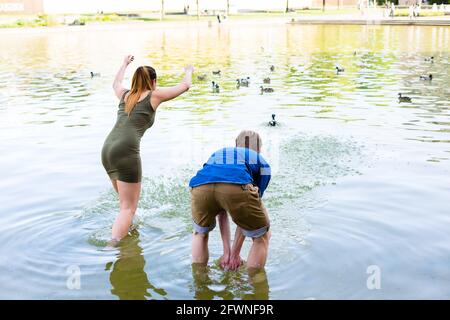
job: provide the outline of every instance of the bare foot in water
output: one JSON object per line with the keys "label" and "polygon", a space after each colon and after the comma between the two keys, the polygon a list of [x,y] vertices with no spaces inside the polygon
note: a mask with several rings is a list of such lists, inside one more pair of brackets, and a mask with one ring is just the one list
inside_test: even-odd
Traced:
{"label": "bare foot in water", "polygon": [[121,240],[114,239],[114,238],[110,240],[109,240],[107,244],[103,250],[109,251],[110,250],[115,250],[117,247],[120,241]]}

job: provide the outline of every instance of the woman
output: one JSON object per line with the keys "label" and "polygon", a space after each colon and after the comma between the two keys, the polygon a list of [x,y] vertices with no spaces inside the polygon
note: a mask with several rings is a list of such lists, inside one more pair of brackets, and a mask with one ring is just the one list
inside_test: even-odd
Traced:
{"label": "woman", "polygon": [[133,56],[127,55],[114,80],[113,87],[115,94],[120,101],[118,108],[117,120],[115,125],[105,141],[102,150],[102,163],[110,178],[113,186],[119,196],[120,206],[120,211],[112,227],[112,239],[115,243],[128,234],[138,203],[141,187],[141,163],[139,151],[141,138],[147,129],[153,125],[156,111],[161,103],[175,98],[190,89],[192,81],[193,66],[185,66],[185,77],[178,85],[166,88],[157,88],[157,76],[155,70],[149,66],[140,66],[135,72],[132,79],[132,85],[130,90],[125,89],[122,84],[125,71],[128,65],[134,60]]}

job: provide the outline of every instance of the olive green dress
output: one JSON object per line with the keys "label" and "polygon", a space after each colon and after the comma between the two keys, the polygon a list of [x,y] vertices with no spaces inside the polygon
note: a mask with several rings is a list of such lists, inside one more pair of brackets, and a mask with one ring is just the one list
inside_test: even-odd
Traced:
{"label": "olive green dress", "polygon": [[136,104],[129,116],[124,110],[125,106],[124,98],[128,90],[123,95],[118,107],[117,120],[112,130],[107,137],[103,146],[101,156],[103,165],[107,173],[111,179],[131,183],[141,182],[142,172],[140,154],[140,141],[146,130],[152,126],[155,118],[155,112],[150,103],[151,92],[142,100]]}

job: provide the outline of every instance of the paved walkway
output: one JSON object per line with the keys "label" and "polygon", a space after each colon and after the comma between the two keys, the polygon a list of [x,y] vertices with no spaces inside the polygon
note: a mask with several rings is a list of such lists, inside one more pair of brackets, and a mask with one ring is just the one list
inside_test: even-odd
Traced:
{"label": "paved walkway", "polygon": [[439,26],[450,26],[450,16],[418,17],[418,18],[411,19],[407,17],[398,17],[392,18],[383,16],[383,10],[378,9],[364,15],[358,14],[345,14],[308,16],[304,15],[292,19],[290,23],[293,24],[321,24],[344,25],[410,25]]}

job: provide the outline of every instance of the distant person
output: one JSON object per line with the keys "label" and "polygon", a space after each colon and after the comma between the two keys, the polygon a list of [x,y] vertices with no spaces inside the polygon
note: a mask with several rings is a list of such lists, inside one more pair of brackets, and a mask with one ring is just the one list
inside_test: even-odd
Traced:
{"label": "distant person", "polygon": [[408,12],[408,17],[410,20],[413,19],[414,14],[414,10],[413,5],[409,5]]}
{"label": "distant person", "polygon": [[126,68],[134,60],[133,56],[129,55],[124,58],[123,63],[116,75],[113,85],[115,95],[120,100],[118,108],[116,123],[104,142],[101,154],[102,163],[119,197],[120,205],[120,211],[116,218],[112,228],[112,243],[116,243],[128,234],[138,203],[140,195],[142,174],[140,154],[140,141],[146,130],[153,125],[156,111],[161,103],[175,98],[189,90],[192,80],[193,66],[184,67],[185,77],[178,85],[166,88],[157,88],[157,77],[155,69],[149,66],[141,66],[137,68],[133,76],[130,90],[124,88],[122,82]]}
{"label": "distant person", "polygon": [[217,14],[217,18],[219,25],[221,23],[221,19],[219,14]]}
{"label": "distant person", "polygon": [[391,6],[391,8],[390,15],[393,19],[395,15],[395,5],[392,1]]}
{"label": "distant person", "polygon": [[[235,238],[230,252],[224,252],[224,257],[230,257],[222,263],[229,269],[236,270],[241,264],[240,253],[245,237],[251,237],[253,241],[247,261],[247,268],[252,269],[264,268],[267,258],[270,234],[269,228],[270,224],[267,211],[261,199],[269,183],[271,175],[270,167],[260,153],[262,142],[258,133],[251,131],[242,131],[236,139],[236,146],[223,148],[216,151],[190,181],[191,193],[191,206],[194,229],[192,244],[192,260],[194,264],[206,265],[209,259],[208,242],[208,235],[215,227],[215,220],[218,213],[228,212],[237,226]],[[221,231],[222,237],[227,234],[222,229],[227,222],[226,214],[223,218]]]}
{"label": "distant person", "polygon": [[365,14],[364,13],[364,9],[363,7],[364,5],[364,1],[362,0],[358,0],[357,5],[358,10],[359,10],[361,15]]}
{"label": "distant person", "polygon": [[389,3],[387,2],[385,2],[384,7],[383,13],[383,17],[388,17],[389,15]]}
{"label": "distant person", "polygon": [[421,5],[419,2],[417,5],[416,3],[415,12],[415,16],[418,17],[420,16],[421,10]]}

